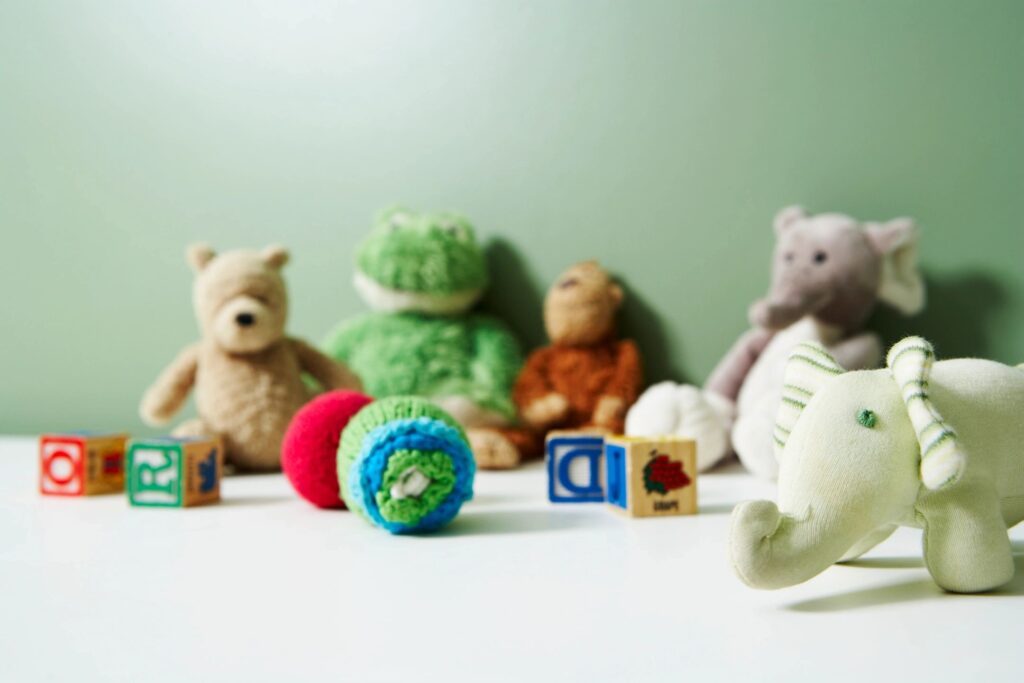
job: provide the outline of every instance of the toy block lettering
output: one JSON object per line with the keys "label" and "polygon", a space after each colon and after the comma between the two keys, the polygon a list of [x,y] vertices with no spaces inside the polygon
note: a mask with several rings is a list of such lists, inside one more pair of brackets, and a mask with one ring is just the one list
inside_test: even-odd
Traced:
{"label": "toy block lettering", "polygon": [[552,432],[546,439],[546,454],[549,485],[548,489],[549,499],[555,503],[574,502],[601,502],[605,500],[603,457],[604,437],[598,434],[575,432]]}
{"label": "toy block lettering", "polygon": [[697,513],[696,480],[696,449],[693,440],[670,437],[655,439],[620,437],[609,437],[606,442],[606,474],[609,504],[622,510],[635,517],[692,514]]}
{"label": "toy block lettering", "polygon": [[161,438],[133,440],[128,448],[128,493],[130,504],[137,506],[164,507],[189,507],[218,501],[220,496],[219,486],[222,470],[220,440],[200,438]]}
{"label": "toy block lettering", "polygon": [[73,432],[67,434],[43,435],[40,439],[40,492],[45,495],[68,496],[95,495],[124,491],[124,457],[127,435],[86,432]]}

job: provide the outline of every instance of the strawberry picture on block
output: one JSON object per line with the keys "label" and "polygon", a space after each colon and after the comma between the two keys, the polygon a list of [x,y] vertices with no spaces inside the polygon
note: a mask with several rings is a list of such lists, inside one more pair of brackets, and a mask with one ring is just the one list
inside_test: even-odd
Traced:
{"label": "strawberry picture on block", "polygon": [[659,454],[656,450],[652,450],[650,459],[643,469],[644,486],[648,493],[659,493],[663,495],[691,484],[691,478],[684,472],[682,461],[672,461],[667,454]]}
{"label": "strawberry picture on block", "polygon": [[626,512],[632,517],[642,517],[693,514],[697,512],[696,483],[696,450],[694,441],[675,437],[654,438],[626,437],[608,437],[605,442],[605,454],[607,493],[607,503]]}

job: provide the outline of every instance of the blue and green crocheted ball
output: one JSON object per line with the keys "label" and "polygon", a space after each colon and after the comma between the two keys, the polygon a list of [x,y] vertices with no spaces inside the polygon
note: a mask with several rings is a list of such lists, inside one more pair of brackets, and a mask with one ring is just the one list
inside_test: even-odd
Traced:
{"label": "blue and green crocheted ball", "polygon": [[[285,439],[284,462],[317,462],[335,458],[340,495],[346,506],[377,526],[395,534],[427,532],[443,527],[457,515],[463,503],[471,498],[476,466],[464,433],[456,421],[443,410],[421,398],[403,396],[383,399],[362,407],[347,423],[338,426],[341,436],[335,455],[322,448],[330,440],[306,441],[307,447],[324,453],[299,452],[303,447],[301,440]],[[300,494],[306,496],[295,466],[284,470]],[[288,431],[301,430],[305,420],[304,412],[299,410]],[[317,399],[330,401],[331,393]]]}

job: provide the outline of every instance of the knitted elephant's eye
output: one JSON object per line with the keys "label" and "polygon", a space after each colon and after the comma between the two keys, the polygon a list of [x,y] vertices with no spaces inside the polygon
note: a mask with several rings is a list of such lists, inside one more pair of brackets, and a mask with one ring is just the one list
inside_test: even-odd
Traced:
{"label": "knitted elephant's eye", "polygon": [[785,262],[792,262],[794,258],[794,254],[791,252],[789,252],[784,255]]}
{"label": "knitted elephant's eye", "polygon": [[874,428],[877,423],[877,417],[875,413],[868,409],[861,409],[857,414],[856,418],[859,424],[867,428]]}
{"label": "knitted elephant's eye", "polygon": [[826,262],[828,257],[827,253],[823,251],[816,251],[813,258],[815,264],[821,264]]}

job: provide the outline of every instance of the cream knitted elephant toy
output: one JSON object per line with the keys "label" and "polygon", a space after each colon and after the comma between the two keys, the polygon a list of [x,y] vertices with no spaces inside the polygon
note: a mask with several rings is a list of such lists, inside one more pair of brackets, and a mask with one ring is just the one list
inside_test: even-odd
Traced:
{"label": "cream knitted elephant toy", "polygon": [[1000,586],[1013,578],[1015,567],[1007,530],[1024,519],[1024,366],[1012,367],[977,358],[934,362],[933,346],[920,337],[910,337],[895,345],[888,354],[887,369],[845,372],[820,344],[799,344],[786,367],[786,387],[773,438],[781,463],[778,504],[767,501],[745,502],[734,509],[730,542],[732,564],[742,580],[755,588],[781,588],[808,580],[836,562],[857,557],[887,537],[898,525],[923,528],[925,564],[938,586],[953,592],[981,592]]}
{"label": "cream knitted elephant toy", "polygon": [[217,255],[206,245],[192,245],[186,255],[196,273],[193,300],[203,339],[185,348],[147,391],[139,409],[145,422],[155,425],[166,424],[181,407],[194,384],[199,418],[185,422],[174,431],[179,436],[213,435],[223,439],[228,463],[245,470],[271,470],[279,468],[282,437],[294,413],[313,396],[301,377],[306,372],[325,389],[361,389],[361,382],[347,367],[330,359],[301,340],[284,335],[288,304],[285,283],[279,272],[288,260],[288,251],[276,245],[260,251],[239,250]]}
{"label": "cream knitted elephant toy", "polygon": [[904,218],[882,223],[862,223],[842,214],[807,215],[800,206],[783,209],[773,221],[776,235],[772,283],[768,296],[752,305],[749,315],[753,328],[741,336],[711,374],[703,388],[666,382],[654,385],[642,395],[626,416],[626,434],[640,436],[672,433],[697,439],[698,468],[705,471],[734,450],[749,471],[766,478],[774,478],[779,470],[771,448],[774,418],[783,390],[783,376],[789,352],[800,342],[813,341],[824,345],[842,366],[849,369],[875,368],[881,358],[881,342],[877,335],[860,331],[879,300],[909,315],[922,309],[924,302],[924,285],[915,263],[918,234],[912,221]]}

